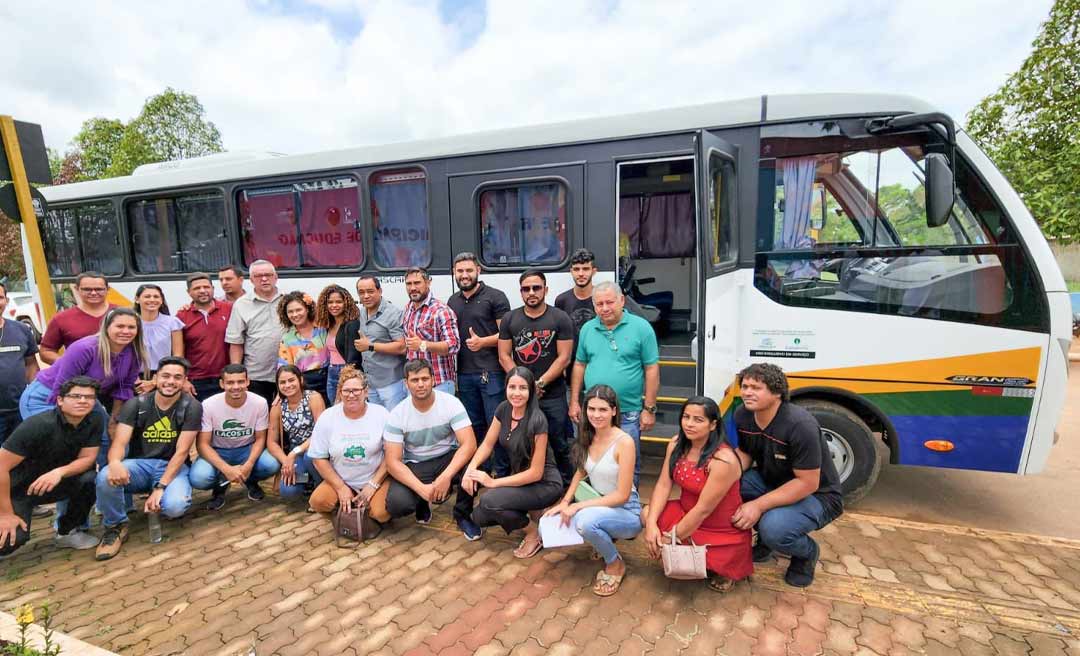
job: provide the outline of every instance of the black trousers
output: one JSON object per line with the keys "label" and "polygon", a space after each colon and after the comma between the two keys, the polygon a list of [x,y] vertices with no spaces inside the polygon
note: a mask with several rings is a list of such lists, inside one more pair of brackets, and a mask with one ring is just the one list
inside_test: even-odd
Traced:
{"label": "black trousers", "polygon": [[195,398],[201,403],[210,397],[223,391],[220,385],[219,378],[205,378],[201,379],[193,379],[191,382],[195,392]]}
{"label": "black trousers", "polygon": [[67,510],[58,520],[58,533],[66,534],[85,523],[96,499],[96,471],[92,468],[77,476],[65,478],[49,493],[39,496],[28,496],[25,488],[12,490],[11,500],[14,513],[26,523],[26,530],[17,527],[15,545],[5,544],[0,550],[0,555],[9,555],[28,541],[33,509],[37,505],[53,503],[67,498],[68,502]]}
{"label": "black trousers", "polygon": [[576,471],[571,458],[571,442],[573,434],[569,429],[569,408],[566,395],[562,393],[554,394],[545,393],[538,401],[539,408],[544,414],[548,424],[548,439],[555,456],[555,463],[563,480],[565,485],[569,485]]}
{"label": "black trousers", "polygon": [[272,406],[274,399],[277,395],[276,383],[272,381],[268,381],[250,380],[248,391],[262,397],[267,401],[268,405]]}
{"label": "black trousers", "polygon": [[[392,518],[402,517],[414,513],[419,505],[428,503],[409,488],[395,479],[390,484],[386,501],[387,510]],[[447,468],[457,451],[451,451],[442,456],[418,463],[405,463],[411,472],[423,483],[430,484]],[[453,477],[451,485],[459,488],[453,510],[453,518],[457,521],[470,518],[473,508],[473,497],[464,492],[460,485],[465,466]]]}
{"label": "black trousers", "polygon": [[528,511],[542,510],[554,505],[563,493],[562,481],[542,480],[538,482],[516,487],[502,487],[487,489],[481,494],[472,515],[473,522],[483,527],[498,525],[508,534],[515,530],[525,528],[529,523]]}

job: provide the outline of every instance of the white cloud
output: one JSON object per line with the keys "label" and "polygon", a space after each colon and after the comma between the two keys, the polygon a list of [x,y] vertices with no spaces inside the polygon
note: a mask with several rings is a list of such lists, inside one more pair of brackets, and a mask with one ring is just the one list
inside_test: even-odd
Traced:
{"label": "white cloud", "polygon": [[[377,0],[318,0],[297,11],[296,2],[222,3],[200,0],[184,3],[11,3],[0,9],[0,38],[8,55],[0,82],[0,111],[43,124],[48,144],[62,150],[84,120],[96,115],[131,119],[147,97],[171,86],[196,94],[222,132],[227,148],[298,152],[443,135],[491,128],[651,109],[769,93],[829,91],[879,91],[919,95],[959,118],[1021,63],[1051,0],[1021,3],[1008,0],[943,3],[931,0],[816,3],[785,1],[745,3],[717,2],[488,2],[485,15],[465,9],[445,23],[436,3]],[[335,16],[361,16],[364,27],[352,38],[343,37]]]}

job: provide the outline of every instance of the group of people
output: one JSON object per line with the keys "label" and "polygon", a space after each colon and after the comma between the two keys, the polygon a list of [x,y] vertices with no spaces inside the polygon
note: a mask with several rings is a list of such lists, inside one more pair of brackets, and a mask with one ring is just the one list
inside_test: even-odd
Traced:
{"label": "group of people", "polygon": [[[523,532],[513,556],[528,559],[544,548],[537,521],[546,513],[577,531],[603,561],[592,590],[603,597],[619,590],[626,568],[615,542],[643,535],[652,554],[673,539],[707,545],[710,585],[722,592],[775,550],[791,557],[787,582],[802,587],[812,582],[818,547],[809,534],[842,513],[839,479],[813,416],[789,402],[785,375],[774,365],[754,364],[741,373],[742,406],[735,411],[736,447],[728,443],[717,403],[705,396],[686,400],[647,511],[639,498],[640,435],[655,424],[660,352],[650,324],[625,310],[623,292],[612,282],[593,283],[594,256],[582,248],[570,259],[574,286],[549,305],[545,273],[530,269],[519,276],[522,307],[511,310],[506,294],[481,282],[479,261],[473,253],[459,253],[452,266],[458,291],[444,302],[434,297],[426,270],[412,267],[404,276],[409,302],[401,309],[383,296],[379,278],[363,274],[356,283],[356,299],[342,286],[330,285],[314,300],[301,292],[280,293],[273,264],[257,260],[248,268],[252,291],[244,294],[242,272],[229,266],[217,275],[226,296],[216,299],[209,274],[194,274],[186,280],[190,301],[172,317],[157,286],[140,286],[133,310],[109,305],[107,279],[90,271],[76,279],[78,305],[53,317],[35,356],[33,341],[10,351],[0,323],[0,361],[20,358],[19,381],[9,374],[0,383],[0,419],[16,394],[20,424],[0,447],[0,556],[25,544],[34,507],[56,501],[56,545],[96,551],[99,560],[115,557],[126,538],[133,494],[148,493],[142,510],[175,519],[189,510],[193,489],[212,490],[208,509],[221,509],[231,485],[243,486],[252,502],[265,497],[260,482],[277,476],[278,493],[287,500],[307,497],[308,510],[324,513],[364,506],[369,517],[383,524],[407,515],[427,524],[434,506],[456,494],[451,515],[467,540],[479,540],[486,526]],[[105,529],[100,540],[89,533],[87,519],[96,502]],[[674,484],[682,489],[679,499],[668,500]],[[37,356],[51,365],[37,372]],[[751,550],[751,528],[760,538]]]}

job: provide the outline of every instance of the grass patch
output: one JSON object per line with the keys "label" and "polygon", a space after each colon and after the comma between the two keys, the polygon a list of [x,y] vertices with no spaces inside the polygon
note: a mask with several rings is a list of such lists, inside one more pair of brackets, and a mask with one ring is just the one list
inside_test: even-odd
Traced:
{"label": "grass patch", "polygon": [[1067,283],[1067,288],[1069,292],[1075,292],[1080,293],[1080,281],[1071,281]]}

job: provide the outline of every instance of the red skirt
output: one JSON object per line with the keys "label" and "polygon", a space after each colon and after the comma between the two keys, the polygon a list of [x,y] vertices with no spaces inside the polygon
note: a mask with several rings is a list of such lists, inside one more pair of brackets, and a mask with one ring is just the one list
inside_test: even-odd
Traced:
{"label": "red skirt", "polygon": [[[709,527],[710,520],[717,519],[715,511],[691,536],[696,545],[707,545],[706,558],[706,567],[708,571],[736,581],[750,576],[753,572],[752,547],[752,532],[736,529],[730,525],[730,519],[726,523],[726,527],[719,526]],[[664,533],[668,533],[686,514],[679,499],[668,500],[658,520],[658,527]]]}

